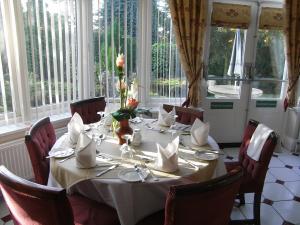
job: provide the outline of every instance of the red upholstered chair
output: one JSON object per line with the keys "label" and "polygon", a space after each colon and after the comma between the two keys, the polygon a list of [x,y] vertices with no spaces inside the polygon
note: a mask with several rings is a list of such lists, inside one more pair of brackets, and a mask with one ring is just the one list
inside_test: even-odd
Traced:
{"label": "red upholstered chair", "polygon": [[253,212],[254,218],[247,220],[237,220],[231,221],[231,224],[253,224],[260,225],[260,206],[261,196],[263,188],[265,178],[271,158],[277,142],[277,136],[275,132],[272,132],[269,136],[263,147],[259,160],[260,161],[255,161],[247,155],[247,151],[250,140],[259,122],[252,120],[250,120],[245,130],[242,142],[239,153],[239,160],[236,162],[226,162],[225,164],[228,171],[232,170],[236,167],[240,166],[244,169],[244,174],[242,182],[240,187],[239,192],[238,198],[240,199],[240,204],[245,204],[245,200],[244,193],[254,193],[254,197]]}
{"label": "red upholstered chair", "polygon": [[241,168],[239,168],[223,176],[207,182],[176,186],[172,186],[169,191],[166,202],[165,209],[147,217],[136,224],[138,225],[228,225],[232,208],[233,207],[234,199],[238,191],[241,182],[242,174]]}
{"label": "red upholstered chair", "polygon": [[31,161],[36,182],[40,184],[47,184],[49,174],[49,170],[50,166],[49,161],[46,157],[54,144],[56,140],[56,137],[54,128],[50,121],[49,117],[45,117],[36,122],[31,128],[28,133],[25,137],[25,142]]}
{"label": "red upholstered chair", "polygon": [[176,122],[182,123],[183,124],[192,125],[197,117],[199,119],[202,121],[203,121],[203,111],[196,109],[183,107],[170,105],[166,104],[163,104],[163,107],[165,111],[170,112],[175,106],[176,115],[178,116],[176,120]]}
{"label": "red upholstered chair", "polygon": [[97,122],[101,119],[97,112],[102,111],[104,111],[106,106],[105,98],[103,97],[97,97],[95,98],[87,99],[75,102],[70,104],[71,113],[72,115],[76,112],[81,116],[84,123],[85,124],[87,124]]}
{"label": "red upholstered chair", "polygon": [[4,166],[0,166],[0,186],[3,196],[12,216],[15,225],[27,225],[31,224],[40,225],[94,225],[120,225],[116,211],[112,208],[106,205],[98,203],[80,196],[71,196],[67,197],[65,189],[57,188],[53,188],[31,182],[23,179],[9,172]]}

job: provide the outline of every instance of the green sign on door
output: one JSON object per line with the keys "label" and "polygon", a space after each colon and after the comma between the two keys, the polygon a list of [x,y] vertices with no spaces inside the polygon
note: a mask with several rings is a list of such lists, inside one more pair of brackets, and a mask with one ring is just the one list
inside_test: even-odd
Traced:
{"label": "green sign on door", "polygon": [[233,102],[211,102],[210,108],[213,109],[233,109]]}
{"label": "green sign on door", "polygon": [[276,108],[277,106],[277,101],[273,101],[267,100],[269,101],[263,100],[259,100],[257,101],[256,102],[256,107],[259,108]]}

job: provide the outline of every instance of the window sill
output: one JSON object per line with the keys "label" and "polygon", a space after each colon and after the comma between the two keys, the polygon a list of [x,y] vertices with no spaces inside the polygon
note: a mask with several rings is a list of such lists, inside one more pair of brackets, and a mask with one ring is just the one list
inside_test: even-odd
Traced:
{"label": "window sill", "polygon": [[[0,136],[0,144],[1,144],[13,141],[18,139],[22,139],[24,138],[26,133],[30,128],[32,124],[33,123],[27,122],[29,123],[22,123],[11,125],[3,126],[1,127]],[[65,114],[53,115],[55,116],[50,116],[50,119],[55,129],[66,127],[71,117],[71,113],[63,113]]]}

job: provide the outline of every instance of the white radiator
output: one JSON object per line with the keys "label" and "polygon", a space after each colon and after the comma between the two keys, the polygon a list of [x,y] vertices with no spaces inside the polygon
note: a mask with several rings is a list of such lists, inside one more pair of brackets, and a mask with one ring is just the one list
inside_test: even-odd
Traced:
{"label": "white radiator", "polygon": [[[0,145],[0,165],[5,165],[10,171],[23,178],[27,179],[31,179],[34,177],[31,163],[26,146],[23,138],[15,141],[5,143]],[[57,138],[58,138],[68,130],[65,128],[59,128],[61,129],[56,129],[56,134]]]}
{"label": "white radiator", "polygon": [[284,139],[283,137],[282,143],[285,148],[290,151],[297,151],[297,144],[299,140],[300,132],[300,107],[295,107],[291,108],[288,108],[287,115],[287,121],[285,125],[285,130]]}
{"label": "white radiator", "polygon": [[20,139],[12,142],[6,143],[0,145],[0,165],[2,165],[6,166],[9,170],[17,175],[26,179],[32,179],[33,177],[33,173],[31,164],[29,156],[24,141],[24,139]]}

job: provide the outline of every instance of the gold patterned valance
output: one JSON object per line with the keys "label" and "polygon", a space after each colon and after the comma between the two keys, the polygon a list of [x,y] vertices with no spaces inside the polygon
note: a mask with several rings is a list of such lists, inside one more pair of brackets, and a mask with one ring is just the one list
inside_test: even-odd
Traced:
{"label": "gold patterned valance", "polygon": [[233,28],[240,28],[247,29],[249,26],[251,18],[251,7],[247,5],[230,4],[213,2],[213,8],[211,20],[211,25],[216,26],[228,27]]}
{"label": "gold patterned valance", "polygon": [[284,24],[284,20],[283,9],[281,8],[275,8],[263,7],[261,11],[259,24],[259,28],[262,29],[283,29]]}

